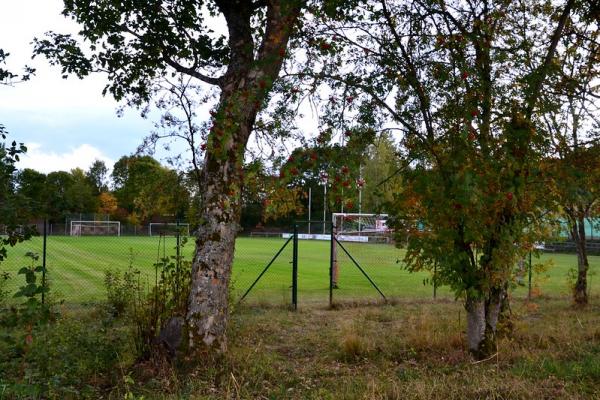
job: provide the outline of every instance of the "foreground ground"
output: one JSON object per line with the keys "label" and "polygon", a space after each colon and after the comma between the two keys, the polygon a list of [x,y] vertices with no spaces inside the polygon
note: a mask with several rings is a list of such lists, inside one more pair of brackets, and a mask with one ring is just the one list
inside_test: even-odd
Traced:
{"label": "foreground ground", "polygon": [[296,312],[281,308],[241,308],[232,316],[230,330],[230,349],[226,356],[215,362],[200,360],[202,366],[182,371],[164,364],[134,362],[129,330],[122,321],[111,320],[100,308],[91,314],[74,316],[66,314],[47,330],[36,335],[22,357],[11,357],[0,347],[0,397],[90,398],[203,399],[452,399],[478,398],[501,399],[591,399],[600,397],[600,298],[593,297],[591,306],[583,310],[571,308],[568,299],[535,298],[535,303],[513,302],[514,330],[512,337],[500,339],[496,356],[475,364],[465,350],[465,321],[463,308],[457,301],[413,301],[387,305],[354,306],[332,310],[319,307],[307,307]]}
{"label": "foreground ground", "polygon": [[[301,242],[299,252],[299,312],[288,311],[291,277],[291,247],[286,249],[243,304],[234,306],[229,333],[230,351],[218,361],[198,360],[201,367],[182,366],[186,360],[181,356],[175,366],[139,360],[134,345],[135,328],[131,314],[116,318],[106,308],[105,270],[126,270],[130,264],[148,276],[154,276],[153,262],[164,253],[173,252],[174,242],[162,243],[155,238],[85,238],[53,237],[48,243],[48,271],[52,301],[59,301],[60,317],[48,326],[0,327],[0,399],[24,398],[197,399],[457,399],[469,398],[511,399],[600,398],[600,282],[594,273],[600,266],[600,257],[591,257],[590,285],[591,305],[583,310],[570,307],[568,270],[577,264],[574,254],[545,254],[540,258],[545,267],[536,267],[533,276],[533,302],[525,303],[527,276],[521,276],[513,289],[514,334],[500,340],[497,355],[483,362],[473,363],[465,349],[465,313],[460,301],[454,301],[448,289],[440,288],[437,301],[432,300],[432,286],[422,284],[428,273],[409,274],[398,261],[404,252],[389,245],[347,244],[348,249],[392,301],[386,305],[349,259],[340,253],[340,289],[334,290],[335,310],[327,309],[329,248],[326,242]],[[236,297],[249,285],[283,244],[283,239],[242,239],[237,240],[233,276]],[[7,291],[13,291],[23,283],[23,276],[15,273],[23,264],[23,253],[42,249],[38,238],[13,249],[3,269],[13,272]],[[188,258],[192,251],[189,245],[183,252]]]}

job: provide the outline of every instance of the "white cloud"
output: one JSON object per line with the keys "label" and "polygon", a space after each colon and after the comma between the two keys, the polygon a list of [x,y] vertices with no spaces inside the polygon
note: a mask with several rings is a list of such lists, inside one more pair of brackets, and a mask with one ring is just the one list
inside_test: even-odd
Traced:
{"label": "white cloud", "polygon": [[103,160],[108,168],[112,168],[114,161],[106,156],[98,149],[88,144],[82,144],[77,147],[68,149],[63,153],[49,152],[45,152],[39,143],[26,143],[28,150],[26,154],[21,157],[21,161],[17,165],[19,169],[30,168],[45,173],[56,171],[69,171],[77,167],[83,169],[84,171],[88,169],[96,159]]}
{"label": "white cloud", "polygon": [[117,104],[111,97],[103,97],[101,93],[106,81],[106,76],[94,75],[82,80],[72,77],[67,80],[61,78],[61,68],[54,66],[53,68],[43,56],[39,56],[32,60],[33,45],[32,40],[36,37],[42,39],[47,31],[54,31],[60,33],[76,33],[80,28],[75,22],[61,15],[64,3],[60,0],[21,0],[3,2],[0,17],[0,48],[10,53],[6,65],[12,72],[20,73],[24,65],[35,67],[37,71],[29,82],[17,84],[12,87],[0,86],[0,107],[4,110],[54,110],[67,109],[76,112],[92,108],[97,109],[114,110]]}

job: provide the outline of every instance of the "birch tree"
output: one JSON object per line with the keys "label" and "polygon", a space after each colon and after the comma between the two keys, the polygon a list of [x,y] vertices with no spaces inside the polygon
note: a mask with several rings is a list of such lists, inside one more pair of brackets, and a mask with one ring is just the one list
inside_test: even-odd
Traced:
{"label": "birch tree", "polygon": [[[203,189],[192,274],[192,284],[186,319],[188,327],[190,349],[226,350],[226,330],[228,314],[228,292],[235,241],[240,215],[240,197],[244,154],[258,114],[268,101],[270,89],[277,78],[285,58],[289,40],[297,26],[303,4],[302,0],[257,0],[215,1],[167,0],[150,2],[65,0],[63,14],[81,24],[80,37],[83,43],[74,37],[57,33],[36,42],[36,53],[46,55],[52,64],[60,64],[65,75],[86,76],[93,72],[104,72],[109,80],[104,91],[117,99],[140,105],[149,100],[155,80],[171,74],[184,74],[218,92],[218,102],[212,113],[206,143],[201,144],[204,154],[198,185]],[[217,25],[224,27],[226,32],[218,33]]]}

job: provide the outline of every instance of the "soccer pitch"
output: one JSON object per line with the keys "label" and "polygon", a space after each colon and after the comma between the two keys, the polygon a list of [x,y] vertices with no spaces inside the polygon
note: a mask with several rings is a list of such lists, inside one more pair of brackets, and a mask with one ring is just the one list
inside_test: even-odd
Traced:
{"label": "soccer pitch", "polygon": [[[175,255],[176,240],[173,236],[162,241],[157,237],[84,237],[50,236],[47,242],[47,261],[48,277],[54,297],[64,300],[66,304],[94,302],[105,300],[104,276],[107,270],[125,271],[130,264],[140,271],[141,281],[147,285],[153,285],[155,274],[154,262],[164,255]],[[401,261],[405,251],[385,244],[343,243],[343,245],[357,261],[388,299],[431,299],[433,292],[432,286],[423,284],[424,279],[430,277],[428,272],[410,273],[404,269]],[[329,242],[300,240],[298,255],[298,304],[327,304],[329,296],[329,267],[330,251]],[[238,300],[286,241],[279,238],[253,238],[241,237],[237,239],[232,278],[232,295]],[[245,299],[247,303],[287,304],[291,302],[292,262],[292,245],[291,241],[270,268]],[[338,246],[339,288],[334,290],[334,301],[361,301],[382,299],[379,294],[344,252]],[[554,296],[568,296],[568,269],[576,265],[576,256],[569,254],[543,254],[540,260],[533,259],[535,263],[553,260],[553,265],[544,273],[534,274],[533,281],[543,295]],[[0,271],[9,271],[12,276],[7,289],[12,292],[25,281],[23,277],[16,272],[30,261],[23,256],[29,251],[42,254],[42,238],[38,237],[10,249],[8,259],[0,265]],[[600,257],[590,256],[590,294],[597,295],[600,289],[600,281],[594,273],[600,268]],[[182,250],[182,254],[190,261],[193,253],[193,241],[189,241]],[[438,297],[453,298],[451,292],[444,286],[437,291]],[[514,294],[519,297],[527,296],[527,286],[520,286],[515,289]],[[522,283],[528,283],[526,274]]]}

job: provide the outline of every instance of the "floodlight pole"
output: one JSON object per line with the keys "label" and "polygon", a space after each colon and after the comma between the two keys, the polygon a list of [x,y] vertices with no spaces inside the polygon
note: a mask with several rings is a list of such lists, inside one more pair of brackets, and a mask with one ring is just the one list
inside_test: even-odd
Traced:
{"label": "floodlight pole", "polygon": [[[359,167],[359,202],[358,206],[359,210],[359,214],[362,214],[362,162]],[[362,230],[362,221],[361,217],[359,217],[358,226],[359,236]]]}
{"label": "floodlight pole", "polygon": [[326,209],[327,189],[327,184],[325,180],[324,182],[324,190],[323,209],[323,234],[327,233],[326,232]]}
{"label": "floodlight pole", "polygon": [[312,189],[309,185],[309,194],[308,213],[308,221],[309,219],[308,226],[308,234],[311,234],[311,222],[309,221],[313,220],[311,218],[312,200]]}

